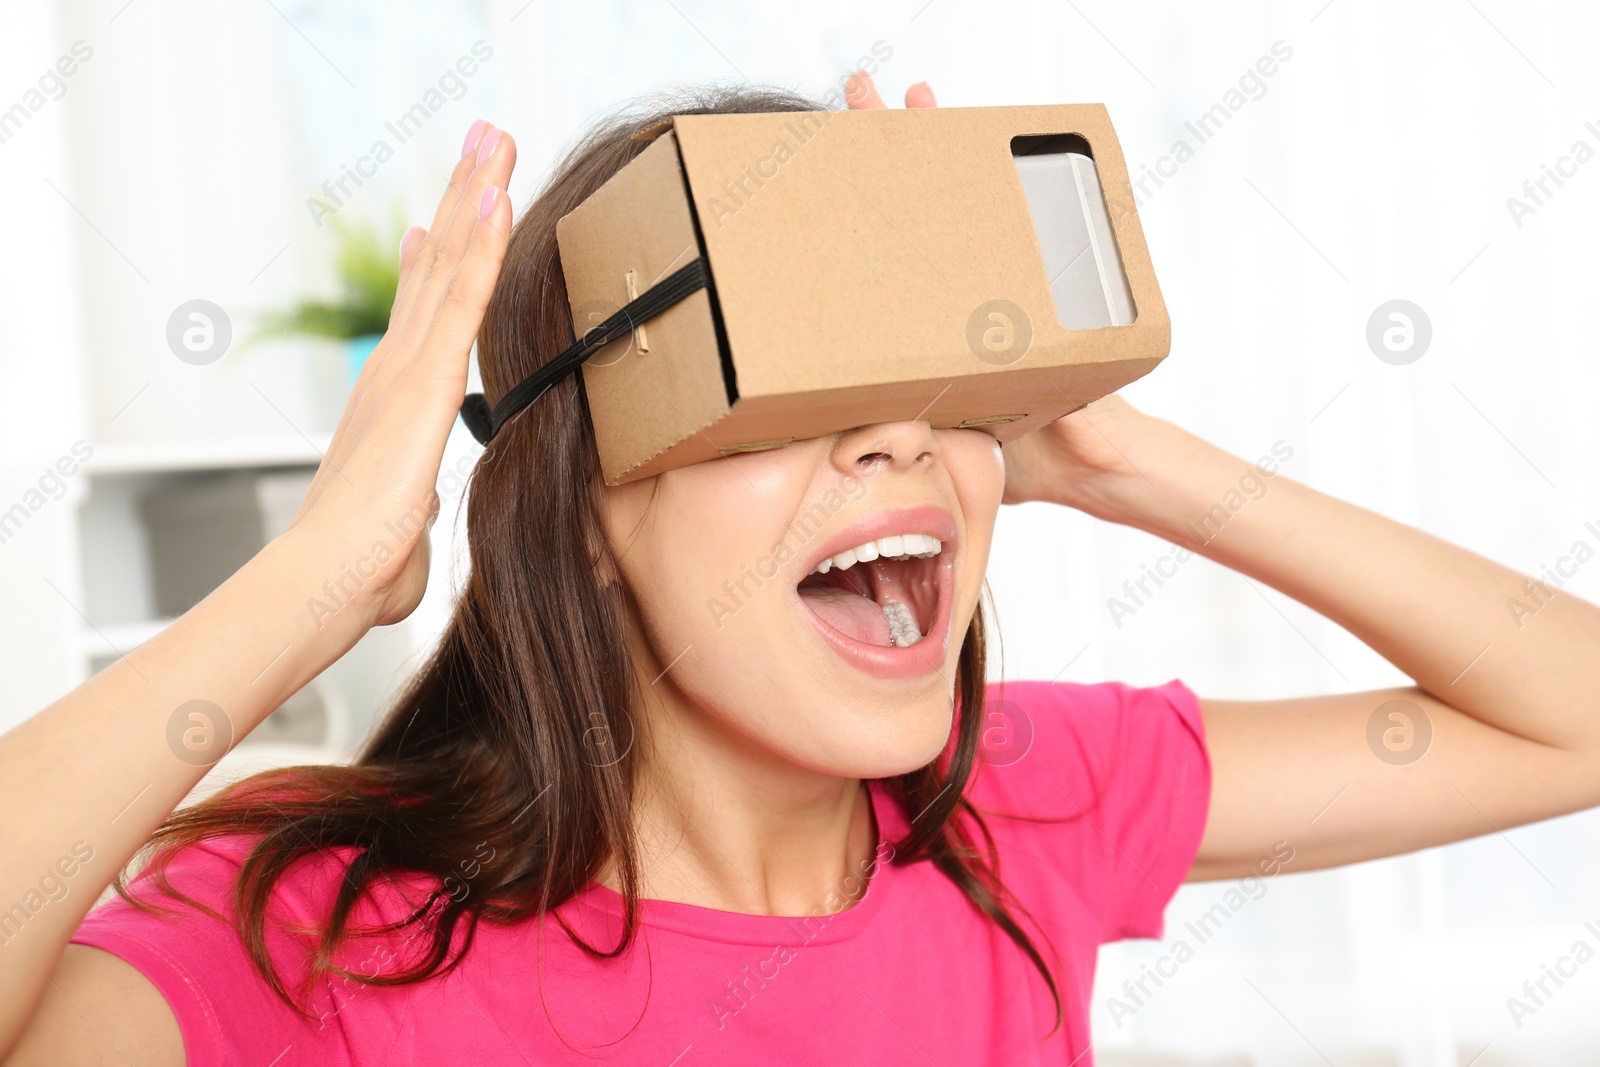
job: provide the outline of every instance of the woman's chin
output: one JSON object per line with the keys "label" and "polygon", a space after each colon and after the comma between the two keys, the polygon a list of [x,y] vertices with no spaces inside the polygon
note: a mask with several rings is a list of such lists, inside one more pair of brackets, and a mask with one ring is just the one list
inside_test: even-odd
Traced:
{"label": "woman's chin", "polygon": [[926,712],[917,712],[918,721],[858,723],[852,729],[839,722],[823,728],[828,740],[826,750],[818,753],[817,763],[829,773],[839,777],[864,779],[889,778],[917,771],[937,759],[945,748],[950,737],[951,719],[947,709],[930,709]]}

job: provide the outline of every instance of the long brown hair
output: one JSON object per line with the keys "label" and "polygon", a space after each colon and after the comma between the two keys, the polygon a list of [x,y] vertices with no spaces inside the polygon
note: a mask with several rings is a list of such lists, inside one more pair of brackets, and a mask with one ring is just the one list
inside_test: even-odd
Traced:
{"label": "long brown hair", "polygon": [[[580,380],[574,375],[502,428],[473,473],[467,509],[471,570],[442,639],[351,765],[299,767],[255,775],[169,817],[143,850],[156,883],[178,897],[161,872],[178,849],[207,838],[244,834],[254,839],[234,889],[240,933],[257,968],[280,997],[300,1011],[267,954],[265,928],[269,894],[291,865],[314,850],[348,847],[353,855],[318,940],[308,982],[330,973],[366,984],[399,985],[450,972],[464,957],[480,919],[512,922],[545,915],[585,888],[604,866],[615,873],[625,905],[623,934],[616,945],[592,945],[566,930],[586,951],[601,958],[622,954],[637,931],[640,883],[631,807],[639,755],[632,716],[640,704],[625,628],[624,592],[600,577],[611,563],[598,508],[599,463]],[[824,110],[818,102],[779,89],[710,87],[653,98],[603,120],[574,145],[516,225],[479,337],[479,361],[490,404],[573,340],[556,241],[556,224],[646,146],[632,134],[673,114]],[[1061,1021],[1061,997],[1049,965],[1012,913],[1024,914],[1000,881],[994,840],[965,795],[984,721],[985,637],[981,610],[974,613],[958,658],[956,730],[940,759],[887,783],[911,826],[906,838],[892,843],[894,863],[932,862],[1017,944],[1045,978]],[[402,923],[424,948],[410,967],[376,977],[347,971],[332,962],[361,896],[379,879],[400,872],[422,873],[438,883],[427,902]],[[115,888],[129,898],[124,871]]]}

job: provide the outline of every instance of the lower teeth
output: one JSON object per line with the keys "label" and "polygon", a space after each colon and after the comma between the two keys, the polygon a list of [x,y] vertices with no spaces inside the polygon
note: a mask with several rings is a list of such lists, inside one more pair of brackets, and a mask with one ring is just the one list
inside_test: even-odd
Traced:
{"label": "lower teeth", "polygon": [[906,647],[914,644],[921,640],[922,636],[915,621],[906,605],[902,603],[883,604],[882,609],[889,624],[891,641],[896,647]]}

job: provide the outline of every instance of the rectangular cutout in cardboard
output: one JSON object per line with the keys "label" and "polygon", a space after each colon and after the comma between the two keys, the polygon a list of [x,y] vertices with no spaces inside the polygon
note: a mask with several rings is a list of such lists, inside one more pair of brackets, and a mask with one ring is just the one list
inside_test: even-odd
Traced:
{"label": "rectangular cutout in cardboard", "polygon": [[1041,247],[1058,318],[1069,330],[1128,325],[1135,320],[1135,310],[1092,155],[1086,141],[1075,136],[1013,138],[1012,152]]}

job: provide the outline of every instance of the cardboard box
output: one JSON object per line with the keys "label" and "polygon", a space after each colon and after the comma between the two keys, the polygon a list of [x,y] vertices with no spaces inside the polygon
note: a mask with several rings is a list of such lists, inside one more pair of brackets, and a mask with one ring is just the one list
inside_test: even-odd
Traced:
{"label": "cardboard box", "polygon": [[978,427],[1007,442],[1149,373],[1169,351],[1170,327],[1135,210],[1124,160],[1104,106],[1090,104],[680,116],[638,135],[653,143],[558,225],[558,244],[576,333],[581,336],[659,280],[701,255],[713,282],[593,355],[582,372],[607,484],[617,484],[687,464],[887,421],[926,419],[935,427]]}

